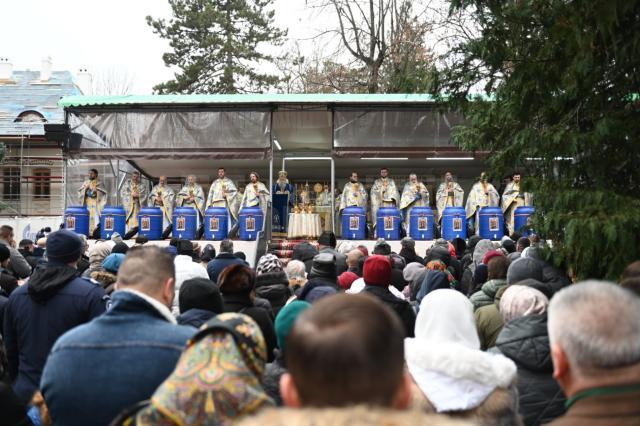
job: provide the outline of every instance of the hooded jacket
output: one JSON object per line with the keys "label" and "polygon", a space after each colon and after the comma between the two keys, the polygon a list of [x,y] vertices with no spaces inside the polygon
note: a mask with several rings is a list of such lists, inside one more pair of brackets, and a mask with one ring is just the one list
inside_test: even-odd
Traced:
{"label": "hooded jacket", "polygon": [[528,315],[511,320],[504,327],[500,333],[496,342],[496,348],[501,353],[515,362],[518,370],[518,385],[520,412],[526,425],[532,425],[545,424],[562,415],[565,411],[564,407],[565,397],[561,389],[552,376],[553,370],[547,326],[547,318],[546,314]]}
{"label": "hooded jacket", "polygon": [[6,306],[4,329],[4,336],[9,364],[9,371],[15,392],[22,401],[28,401],[39,386],[43,368],[48,355],[57,338],[67,331],[104,313],[108,298],[99,284],[84,278],[80,278],[76,269],[66,265],[50,263],[37,266],[28,283],[13,291]]}
{"label": "hooded jacket", "polygon": [[481,290],[473,294],[470,299],[474,307],[474,311],[484,306],[494,303],[497,291],[501,288],[506,286],[507,282],[503,279],[495,279],[487,281],[482,287]]}
{"label": "hooded jacket", "polygon": [[287,274],[282,271],[277,272],[268,272],[257,276],[254,288],[256,295],[269,301],[273,311],[276,316],[282,307],[284,306],[291,295],[288,284]]}

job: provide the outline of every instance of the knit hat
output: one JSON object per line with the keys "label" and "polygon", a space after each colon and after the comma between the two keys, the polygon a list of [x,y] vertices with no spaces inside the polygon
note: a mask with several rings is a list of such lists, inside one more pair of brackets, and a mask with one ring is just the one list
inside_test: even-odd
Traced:
{"label": "knit hat", "polygon": [[330,231],[326,231],[322,233],[318,239],[318,243],[319,245],[328,246],[334,248],[336,247],[337,242],[336,237],[334,233]]}
{"label": "knit hat", "polygon": [[286,340],[296,320],[301,313],[311,307],[310,303],[303,301],[293,301],[282,308],[276,317],[274,326],[278,345],[283,355],[286,349]]}
{"label": "knit hat", "polygon": [[403,248],[414,249],[415,247],[415,240],[409,237],[404,237],[401,241],[401,245]]}
{"label": "knit hat", "polygon": [[338,292],[334,287],[324,286],[314,287],[306,296],[305,301],[312,304],[320,299],[337,293]]}
{"label": "knit hat", "polygon": [[341,289],[345,290],[349,289],[354,281],[359,278],[358,275],[350,271],[344,271],[338,278],[338,284]]}
{"label": "knit hat", "polygon": [[336,279],[335,256],[331,253],[320,253],[314,256],[311,270],[309,274],[309,278],[322,277],[333,279]]}
{"label": "knit hat", "polygon": [[390,285],[391,277],[391,264],[389,260],[386,256],[378,255],[372,255],[364,262],[363,277],[366,285],[377,286],[386,286]]}
{"label": "knit hat", "polygon": [[482,262],[483,264],[488,265],[489,261],[494,258],[497,257],[504,257],[504,253],[500,250],[495,249],[497,250],[491,250],[487,252],[483,258]]}
{"label": "knit hat", "polygon": [[224,312],[223,300],[218,287],[213,281],[203,278],[193,278],[184,281],[180,288],[178,296],[180,314],[192,309],[201,309],[213,312],[217,314]]}
{"label": "knit hat", "polygon": [[47,257],[49,261],[57,262],[66,264],[79,260],[82,254],[83,249],[83,245],[82,241],[76,233],[65,229],[63,229],[51,233],[47,238],[46,247]]}
{"label": "knit hat", "polygon": [[541,314],[546,312],[549,303],[549,299],[541,292],[531,287],[520,285],[511,285],[503,292],[500,302],[499,311],[505,323],[516,318],[533,314]]}
{"label": "knit hat", "polygon": [[10,255],[10,251],[8,247],[3,244],[0,244],[0,262],[4,262],[5,260],[9,259]]}
{"label": "knit hat", "polygon": [[508,260],[509,258],[510,262],[512,262],[520,258],[521,257],[521,253],[517,251],[514,252],[510,253],[507,256]]}
{"label": "knit hat", "polygon": [[543,282],[542,264],[537,260],[529,258],[520,258],[511,263],[507,271],[507,284],[514,284],[528,278],[532,278]]}
{"label": "knit hat", "polygon": [[405,267],[403,271],[403,279],[407,282],[412,282],[417,276],[421,271],[425,270],[425,266],[418,262],[412,262]]}
{"label": "knit hat", "polygon": [[373,253],[375,255],[386,255],[384,256],[391,254],[391,248],[389,244],[383,238],[379,238],[376,242],[374,246]]}
{"label": "knit hat", "polygon": [[125,255],[121,253],[112,253],[106,257],[102,263],[102,267],[107,271],[116,274],[125,258]]}
{"label": "knit hat", "polygon": [[117,253],[126,254],[129,249],[129,247],[126,243],[122,242],[117,242],[114,246],[111,251],[111,253]]}
{"label": "knit hat", "polygon": [[282,272],[283,270],[282,263],[278,257],[273,254],[269,253],[264,255],[260,258],[256,267],[256,274],[259,275],[266,273],[273,272]]}

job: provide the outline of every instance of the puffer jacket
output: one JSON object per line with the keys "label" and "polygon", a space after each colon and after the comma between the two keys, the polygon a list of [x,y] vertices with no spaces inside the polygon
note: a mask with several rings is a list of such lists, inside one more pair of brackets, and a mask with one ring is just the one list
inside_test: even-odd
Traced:
{"label": "puffer jacket", "polygon": [[494,279],[490,280],[483,284],[481,290],[473,294],[470,298],[474,308],[474,311],[483,306],[489,305],[494,303],[495,297],[498,290],[506,285],[506,280],[502,279]]}
{"label": "puffer jacket", "polygon": [[255,288],[256,295],[269,301],[273,311],[276,316],[291,295],[288,279],[285,272],[280,271],[278,272],[270,272],[259,275],[256,277]]}
{"label": "puffer jacket", "polygon": [[517,318],[509,322],[504,326],[497,339],[495,349],[516,363],[518,371],[518,380],[517,385],[519,396],[519,402],[520,412],[526,425],[534,425],[545,424],[564,414],[564,407],[565,397],[562,391],[552,376],[553,371],[547,327],[547,313],[536,315],[529,315]]}

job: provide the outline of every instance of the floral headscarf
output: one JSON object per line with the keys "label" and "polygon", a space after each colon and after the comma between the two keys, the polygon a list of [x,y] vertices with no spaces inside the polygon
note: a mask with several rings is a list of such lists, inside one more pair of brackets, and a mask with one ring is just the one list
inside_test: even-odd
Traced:
{"label": "floral headscarf", "polygon": [[445,263],[440,260],[434,260],[427,263],[426,268],[427,270],[431,270],[444,272],[451,287],[456,287],[458,283],[455,279],[452,274],[448,269]]}
{"label": "floral headscarf", "polygon": [[274,272],[279,272],[283,271],[282,263],[278,257],[273,254],[269,253],[262,256],[259,260],[256,267],[256,275],[260,275],[265,273]]}
{"label": "floral headscarf", "polygon": [[150,405],[136,415],[136,425],[184,425],[188,424],[209,425],[230,424],[242,416],[254,413],[265,406],[273,405],[272,400],[267,396],[260,383],[267,359],[266,344],[258,326],[252,319],[245,315],[236,313],[225,313],[217,316],[206,324],[189,342],[174,371],[156,391],[152,397]]}

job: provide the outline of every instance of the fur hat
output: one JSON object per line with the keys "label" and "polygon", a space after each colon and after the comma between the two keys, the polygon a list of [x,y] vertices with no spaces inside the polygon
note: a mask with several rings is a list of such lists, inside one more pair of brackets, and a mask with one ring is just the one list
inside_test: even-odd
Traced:
{"label": "fur hat", "polygon": [[336,273],[335,256],[331,253],[320,253],[313,257],[312,267],[308,278],[322,277],[332,279],[336,279]]}

